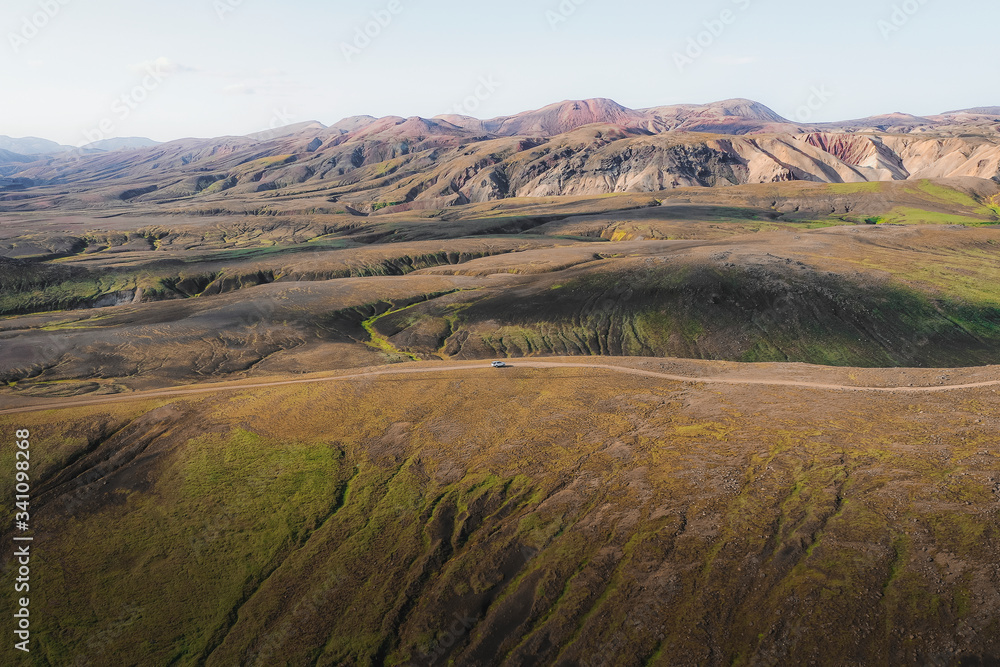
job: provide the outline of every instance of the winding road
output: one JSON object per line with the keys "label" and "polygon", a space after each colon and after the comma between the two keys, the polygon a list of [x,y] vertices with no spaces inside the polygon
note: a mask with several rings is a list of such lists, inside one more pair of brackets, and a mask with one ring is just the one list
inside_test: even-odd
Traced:
{"label": "winding road", "polygon": [[[489,369],[482,360],[456,365],[413,368],[396,366],[345,375],[243,384],[225,384],[167,389],[82,399],[68,399],[55,403],[47,403],[0,410],[1,415],[53,410],[131,401],[287,386],[323,383],[397,375],[426,374]],[[586,369],[603,370],[691,384],[745,385],[785,387],[837,391],[892,393],[933,393],[1000,386],[1000,380],[955,385],[892,387],[869,387],[789,380],[684,376],[609,364],[556,362],[519,360],[496,372],[504,372],[521,368],[546,369]]]}

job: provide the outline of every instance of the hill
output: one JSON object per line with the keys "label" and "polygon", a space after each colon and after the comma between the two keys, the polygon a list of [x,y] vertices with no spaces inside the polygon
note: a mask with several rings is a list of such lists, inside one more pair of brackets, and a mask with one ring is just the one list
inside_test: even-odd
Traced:
{"label": "hill", "polygon": [[794,361],[843,366],[967,366],[1000,363],[1000,315],[994,261],[1000,185],[975,179],[846,185],[791,183],[712,189],[680,189],[649,195],[529,199],[415,211],[379,212],[366,216],[289,198],[271,208],[145,210],[108,218],[99,213],[10,215],[0,237],[5,269],[0,286],[0,377],[0,399],[130,391],[178,383],[325,370],[416,359],[480,359],[550,355],[655,355],[737,361]]}
{"label": "hill", "polygon": [[[941,384],[941,372],[837,371],[799,367],[603,360],[647,375],[575,367],[497,371],[477,365],[458,371],[365,378],[309,385],[237,390],[0,417],[4,429],[30,428],[37,490],[32,506],[39,549],[32,557],[33,663],[170,664],[586,664],[647,665],[759,663],[846,664],[851,662],[985,664],[1000,652],[996,460],[992,439],[1000,419],[994,387],[922,394],[845,392],[767,384],[774,379],[897,385]],[[740,377],[760,385],[690,384],[653,376],[658,372]],[[1000,378],[995,369],[948,373],[950,383]],[[13,466],[13,450],[6,448],[0,465]]]}
{"label": "hill", "polygon": [[48,140],[35,137],[14,138],[0,134],[0,150],[8,151],[25,155],[33,155],[56,154],[72,150],[72,146],[65,146]]}
{"label": "hill", "polygon": [[161,143],[144,137],[123,137],[119,138],[108,139],[88,144],[82,147],[83,150],[112,152],[117,151],[132,150],[157,146]]}

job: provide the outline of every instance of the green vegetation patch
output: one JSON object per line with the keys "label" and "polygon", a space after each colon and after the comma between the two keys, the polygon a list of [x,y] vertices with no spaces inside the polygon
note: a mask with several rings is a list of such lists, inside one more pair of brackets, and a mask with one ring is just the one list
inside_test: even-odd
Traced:
{"label": "green vegetation patch", "polygon": [[[48,613],[59,622],[41,638],[51,664],[69,664],[83,656],[96,663],[156,661],[163,664],[181,659],[187,665],[207,646],[215,632],[231,623],[233,611],[289,549],[304,542],[337,505],[341,488],[353,471],[343,465],[343,452],[330,445],[271,440],[240,430],[224,435],[203,437],[188,442],[145,493],[114,487],[102,492],[111,503],[85,520],[75,516],[61,526],[61,547],[40,551],[39,586],[52,592]],[[82,571],[88,572],[88,587],[104,593],[83,600],[75,595],[57,595]],[[115,594],[122,586],[127,577],[128,595]],[[64,570],[67,559],[75,566]],[[98,635],[102,642],[88,641]]]}
{"label": "green vegetation patch", "polygon": [[[793,361],[826,365],[880,367],[929,365],[950,367],[1000,362],[1000,287],[971,271],[964,273],[931,264],[896,267],[897,278],[889,282],[856,280],[845,276],[803,270],[797,267],[710,267],[694,264],[671,264],[653,268],[615,271],[613,267],[559,283],[558,299],[551,298],[552,288],[515,294],[484,289],[462,309],[444,308],[431,301],[413,306],[404,317],[392,317],[391,335],[398,341],[406,341],[398,351],[424,355],[441,350],[449,354],[509,357],[544,355],[672,356],[686,358],[727,359],[751,362]],[[425,348],[418,337],[403,335],[427,319],[449,318],[449,340]]]}

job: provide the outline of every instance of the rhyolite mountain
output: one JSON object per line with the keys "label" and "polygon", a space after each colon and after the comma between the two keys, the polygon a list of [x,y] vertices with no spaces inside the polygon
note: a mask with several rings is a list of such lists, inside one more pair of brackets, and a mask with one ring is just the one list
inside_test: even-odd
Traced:
{"label": "rhyolite mountain", "polygon": [[84,204],[89,207],[115,207],[138,202],[157,203],[196,199],[206,203],[260,193],[261,197],[318,193],[361,214],[387,210],[434,208],[515,197],[650,192],[689,186],[712,187],[792,181],[836,183],[970,177],[1000,181],[1000,107],[983,107],[925,117],[897,113],[837,123],[807,124],[792,122],[760,103],[738,98],[706,105],[678,105],[632,110],[606,98],[563,102],[512,116],[484,120],[455,115],[421,118],[354,116],[330,126],[311,121],[250,135],[176,141],[133,149],[34,156],[0,155],[4,175],[18,179],[17,196],[0,194],[5,210]]}

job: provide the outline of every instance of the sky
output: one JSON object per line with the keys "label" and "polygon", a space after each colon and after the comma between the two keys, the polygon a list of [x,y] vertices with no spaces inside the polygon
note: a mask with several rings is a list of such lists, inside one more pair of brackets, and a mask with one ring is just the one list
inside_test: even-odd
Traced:
{"label": "sky", "polygon": [[353,0],[172,0],[168,2],[136,2],[132,0],[4,0],[0,15],[0,135],[42,137],[73,146],[118,136],[143,136],[158,140],[244,134],[313,119],[328,125],[350,115],[432,116],[457,112],[482,118],[512,114],[568,99],[608,97],[632,109],[744,97],[764,103],[782,115],[802,122],[844,120],[897,111],[923,115],[970,107],[1000,105],[991,73],[996,63],[995,34],[1000,5],[980,0],[842,0],[836,3],[783,0],[711,0],[706,2],[603,0]]}

